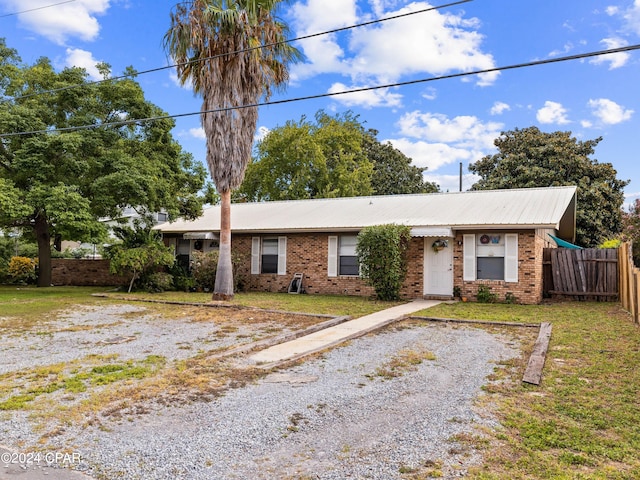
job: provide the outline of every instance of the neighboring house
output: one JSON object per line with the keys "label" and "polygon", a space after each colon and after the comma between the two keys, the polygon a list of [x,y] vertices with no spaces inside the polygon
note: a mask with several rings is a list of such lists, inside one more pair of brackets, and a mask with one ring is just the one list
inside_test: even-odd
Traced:
{"label": "neighboring house", "polygon": [[[401,291],[404,297],[450,298],[457,286],[463,296],[474,297],[480,285],[486,285],[502,300],[509,293],[522,303],[540,303],[543,292],[543,248],[555,246],[548,234],[572,242],[575,236],[576,208],[576,187],[571,187],[542,188],[407,195],[360,197],[234,204],[231,208],[232,251],[245,258],[238,273],[244,277],[248,290],[286,292],[295,273],[303,273],[302,285],[306,293],[362,295],[373,295],[373,291],[359,275],[356,248],[358,232],[364,227],[391,223],[411,226],[408,274]],[[174,246],[178,256],[186,265],[193,250],[207,251],[218,248],[220,206],[205,209],[203,216],[193,221],[178,221],[155,226],[162,232],[165,243]]]}
{"label": "neighboring house", "polygon": [[[122,215],[116,219],[112,218],[104,217],[98,220],[107,226],[109,238],[107,241],[113,243],[117,241],[113,234],[113,227],[126,225],[132,228],[135,228],[135,221],[141,219],[142,215],[133,207],[125,207],[122,212]],[[77,241],[63,240],[56,248],[60,251],[70,251],[79,253],[85,258],[98,259],[102,258],[97,244]],[[161,223],[166,222],[168,218],[168,214],[164,212],[153,212],[150,216],[155,225]],[[106,243],[101,246],[107,246],[111,243]]]}

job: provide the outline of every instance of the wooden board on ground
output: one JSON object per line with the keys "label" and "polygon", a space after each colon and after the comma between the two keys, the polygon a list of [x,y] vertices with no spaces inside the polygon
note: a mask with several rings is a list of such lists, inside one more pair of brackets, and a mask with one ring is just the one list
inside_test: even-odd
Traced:
{"label": "wooden board on ground", "polygon": [[550,323],[541,323],[538,337],[536,341],[526,369],[522,381],[530,384],[539,385],[541,381],[542,373],[551,336],[552,327]]}

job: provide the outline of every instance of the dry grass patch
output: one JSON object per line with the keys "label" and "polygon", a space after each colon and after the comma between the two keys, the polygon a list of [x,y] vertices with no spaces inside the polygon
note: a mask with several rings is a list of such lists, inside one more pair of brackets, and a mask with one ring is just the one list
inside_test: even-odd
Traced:
{"label": "dry grass patch", "polygon": [[372,380],[378,377],[387,380],[402,376],[405,373],[413,370],[425,360],[432,361],[437,357],[431,352],[418,347],[417,349],[404,349],[400,351],[386,362],[376,369],[375,373],[366,375],[366,377]]}
{"label": "dry grass patch", "polygon": [[[68,362],[11,372],[0,376],[0,410],[9,413],[16,410],[28,411],[44,442],[58,435],[69,425],[95,425],[106,429],[109,421],[118,421],[129,416],[143,414],[155,408],[198,401],[211,401],[228,389],[241,387],[268,373],[264,370],[238,366],[231,358],[225,359],[221,353],[236,346],[289,331],[298,330],[325,320],[326,317],[280,313],[240,308],[216,308],[159,304],[146,304],[143,310],[135,312],[135,318],[144,317],[153,322],[157,318],[171,322],[210,322],[219,336],[234,339],[230,345],[201,352],[185,360],[166,359],[150,353],[146,358],[138,360],[122,359],[115,355],[92,355]],[[85,330],[117,326],[117,322],[112,324],[102,324],[91,327],[71,324],[60,330],[78,333],[80,340]],[[41,328],[41,325],[32,325],[32,329]],[[189,347],[181,342],[180,347]]]}

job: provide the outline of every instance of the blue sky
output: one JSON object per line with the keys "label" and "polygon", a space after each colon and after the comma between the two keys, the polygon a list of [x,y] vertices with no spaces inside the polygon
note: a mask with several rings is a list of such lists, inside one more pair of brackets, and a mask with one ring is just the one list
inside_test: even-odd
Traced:
{"label": "blue sky", "polygon": [[[354,111],[367,126],[380,131],[378,139],[391,142],[412,159],[415,165],[428,167],[426,179],[437,182],[443,190],[459,190],[459,164],[463,165],[463,189],[467,189],[476,181],[467,169],[468,164],[496,151],[492,142],[503,131],[534,126],[544,131],[570,131],[581,141],[603,137],[592,158],[613,164],[619,179],[632,181],[626,190],[627,203],[640,196],[640,163],[638,159],[640,128],[640,52],[631,52],[474,76],[421,83],[410,86],[261,107],[257,137],[289,120],[299,120],[303,115],[311,118],[320,108],[330,113]],[[292,67],[289,87],[272,100],[302,97],[550,59],[640,43],[640,0],[583,0],[579,1],[475,0],[467,3],[294,43],[306,56],[305,62]],[[140,72],[170,64],[161,44],[174,0],[0,0],[0,31],[10,47],[16,48],[25,63],[32,63],[41,56],[49,57],[56,67],[81,66],[97,79],[96,61],[111,63],[114,74],[120,74],[129,64]],[[291,3],[281,14],[295,38],[446,3],[397,0],[302,0]],[[170,114],[198,112],[201,100],[175,82],[175,73],[169,69],[137,77],[148,99]],[[177,120],[174,137],[199,160],[205,161],[205,143],[197,114]]]}

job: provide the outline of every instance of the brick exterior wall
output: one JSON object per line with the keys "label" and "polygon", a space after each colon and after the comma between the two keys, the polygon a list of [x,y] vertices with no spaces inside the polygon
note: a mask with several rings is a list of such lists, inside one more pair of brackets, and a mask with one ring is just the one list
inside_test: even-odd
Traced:
{"label": "brick exterior wall", "polygon": [[[286,292],[294,273],[304,273],[303,286],[308,294],[328,294],[372,296],[376,293],[361,278],[345,276],[329,277],[327,273],[328,265],[328,234],[317,233],[287,235],[287,270],[286,275],[250,273],[252,235],[234,235],[232,242],[233,252],[244,259],[237,273],[243,278],[243,284],[248,291]],[[480,280],[472,282],[463,280],[463,234],[468,233],[479,233],[475,231],[458,231],[455,238],[449,242],[453,249],[454,285],[460,288],[462,296],[466,297],[471,301],[475,301],[479,285],[485,285],[491,287],[491,292],[496,294],[499,301],[503,301],[508,293],[514,296],[519,304],[538,304],[542,299],[543,290],[542,279],[543,271],[542,258],[543,248],[550,246],[541,235],[532,230],[517,231],[509,230],[498,233],[518,233],[518,283],[493,280]],[[407,277],[401,290],[402,298],[422,298],[424,290],[424,237],[415,237],[411,239],[408,254],[408,268]]]}
{"label": "brick exterior wall", "polygon": [[479,285],[485,285],[491,288],[491,293],[496,294],[498,301],[504,301],[508,293],[515,296],[517,303],[528,304],[537,304],[542,301],[543,293],[543,248],[549,245],[541,235],[532,230],[524,231],[503,231],[499,233],[518,233],[518,283],[495,280],[479,280],[472,282],[463,280],[463,234],[468,233],[479,233],[474,231],[456,231],[456,237],[453,243],[454,249],[454,285],[460,288],[462,297],[466,297],[471,301],[475,301]]}
{"label": "brick exterior wall", "polygon": [[66,286],[115,286],[128,285],[130,279],[111,274],[109,271],[109,260],[69,259],[52,259],[52,281],[53,285]]}
{"label": "brick exterior wall", "polygon": [[[248,291],[286,292],[294,273],[303,273],[303,289],[310,294],[324,294],[373,296],[376,292],[359,277],[344,276],[328,277],[328,240],[330,235],[325,233],[287,234],[287,264],[286,275],[268,274],[250,274],[252,235],[233,235],[232,244],[233,253],[243,259],[235,275],[242,279],[241,286]],[[515,231],[511,230],[498,233],[518,233],[518,283],[493,280],[480,280],[473,282],[463,281],[463,234],[479,232],[475,231],[458,231],[455,238],[449,242],[453,250],[454,287],[460,287],[461,295],[475,302],[479,285],[488,285],[497,296],[499,301],[503,301],[508,293],[514,295],[518,303],[536,304],[541,302],[543,294],[543,249],[552,245],[545,238],[544,231],[537,232],[533,230]],[[129,278],[112,275],[109,271],[109,260],[52,259],[52,280],[54,285],[97,286],[119,286],[128,284]],[[413,237],[409,245],[407,277],[400,292],[403,298],[422,298],[424,290],[424,237]]]}
{"label": "brick exterior wall", "polygon": [[252,235],[234,235],[232,239],[232,248],[234,253],[244,259],[243,264],[238,270],[237,275],[240,275],[246,288],[251,291],[287,292],[289,284],[295,273],[303,273],[302,285],[307,294],[325,294],[371,296],[376,292],[360,278],[348,276],[328,277],[328,242],[329,234],[317,233],[287,235],[287,264],[286,275],[270,274],[250,274]]}

